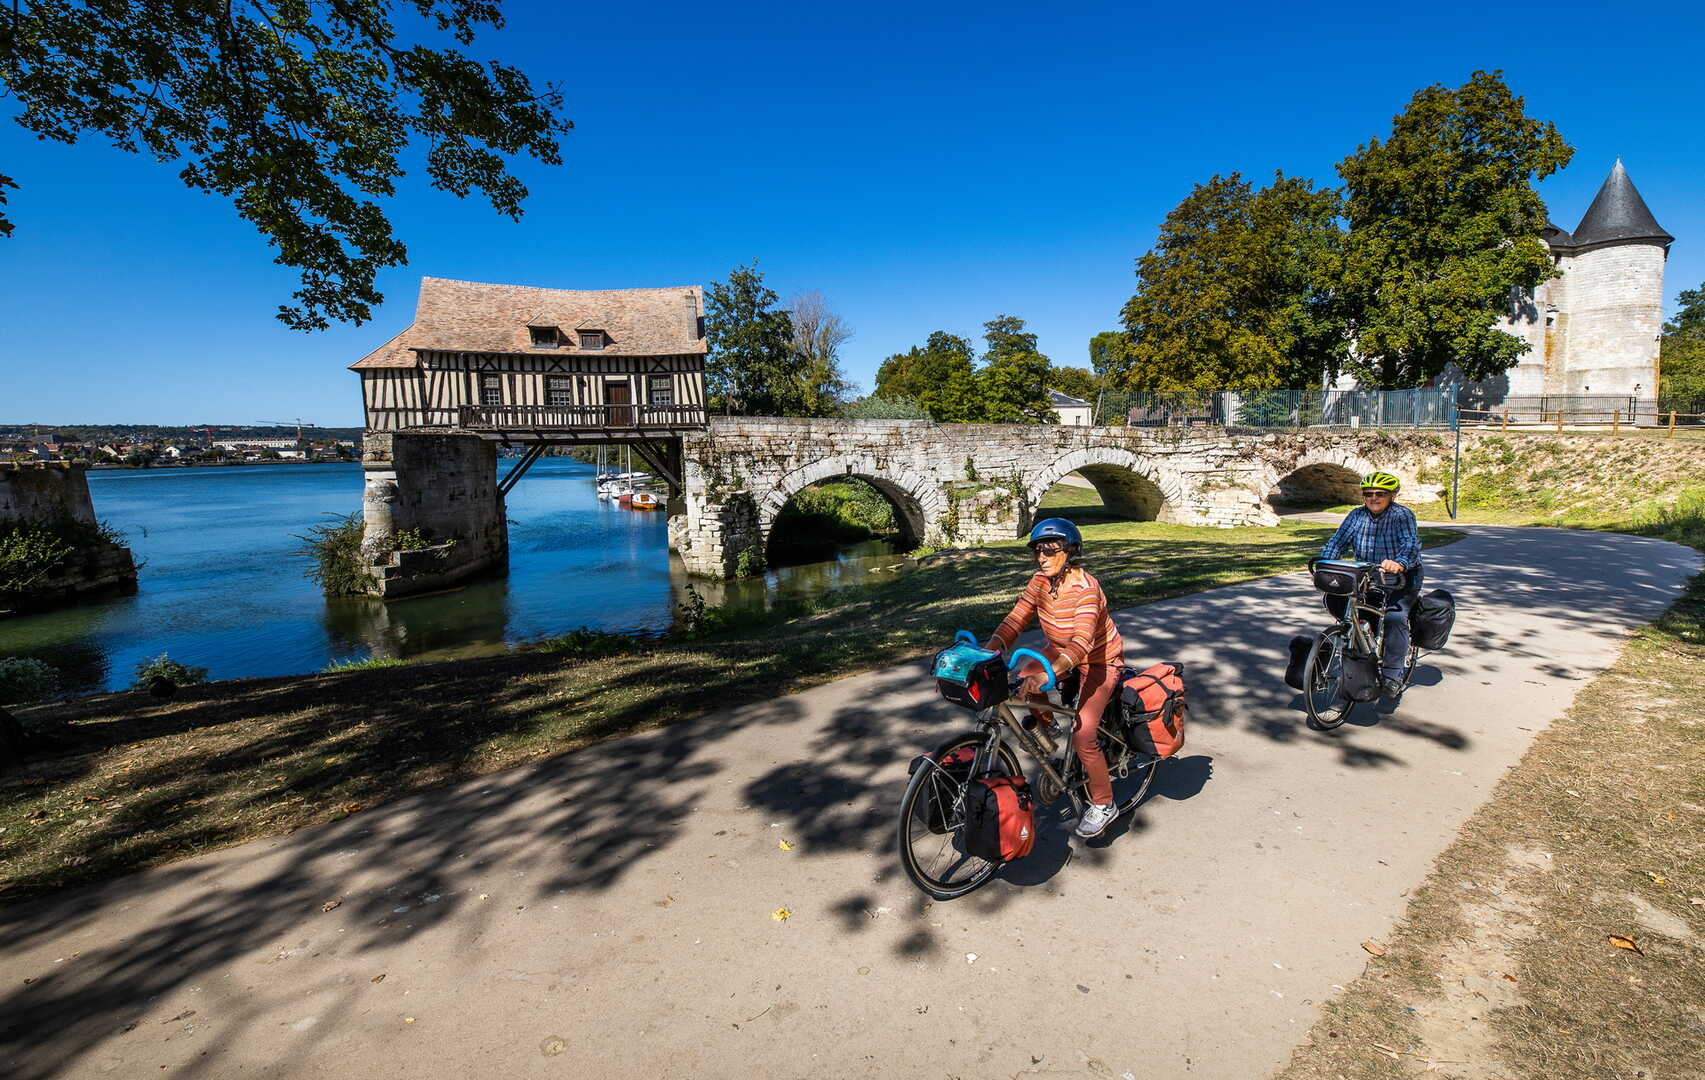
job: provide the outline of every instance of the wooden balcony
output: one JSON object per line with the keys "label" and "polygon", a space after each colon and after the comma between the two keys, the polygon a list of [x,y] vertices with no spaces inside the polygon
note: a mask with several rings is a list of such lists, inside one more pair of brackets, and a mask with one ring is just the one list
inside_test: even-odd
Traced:
{"label": "wooden balcony", "polygon": [[701,429],[707,423],[703,406],[607,404],[578,406],[466,405],[458,407],[457,426],[471,430],[560,431],[617,430],[643,432],[682,429]]}

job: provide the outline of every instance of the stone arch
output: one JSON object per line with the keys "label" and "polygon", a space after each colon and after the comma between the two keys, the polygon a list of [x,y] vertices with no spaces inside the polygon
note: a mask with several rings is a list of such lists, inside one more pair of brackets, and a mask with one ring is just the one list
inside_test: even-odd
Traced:
{"label": "stone arch", "polygon": [[1269,467],[1265,479],[1265,497],[1268,504],[1276,506],[1322,504],[1357,504],[1361,477],[1379,467],[1350,449],[1322,449],[1305,452],[1286,464]]}
{"label": "stone arch", "polygon": [[903,543],[914,545],[922,542],[930,526],[937,522],[944,507],[944,499],[938,487],[916,473],[886,468],[868,455],[841,455],[810,463],[783,476],[758,503],[757,529],[759,543],[767,546],[772,525],[783,508],[796,493],[813,484],[836,478],[855,478],[870,484],[890,502],[900,525]]}
{"label": "stone arch", "polygon": [[1028,486],[1018,522],[1020,534],[1030,529],[1035,517],[1034,511],[1047,491],[1069,473],[1077,472],[1090,482],[1110,510],[1138,520],[1182,521],[1186,519],[1184,485],[1176,473],[1150,458],[1117,447],[1090,447],[1072,451],[1055,460],[1035,474]]}
{"label": "stone arch", "polygon": [[1309,449],[1291,461],[1269,467],[1265,476],[1267,503],[1276,507],[1314,503],[1361,503],[1362,477],[1378,469],[1399,474],[1406,489],[1412,486],[1396,467],[1367,460],[1352,449]]}

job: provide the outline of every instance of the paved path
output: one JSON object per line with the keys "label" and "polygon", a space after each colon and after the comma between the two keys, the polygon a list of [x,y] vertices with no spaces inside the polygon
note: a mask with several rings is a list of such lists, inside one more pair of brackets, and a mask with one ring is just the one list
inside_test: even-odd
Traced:
{"label": "paved path", "polygon": [[0,1073],[9,1077],[753,1077],[1262,1076],[1283,1062],[1326,998],[1363,968],[1359,941],[1386,933],[1435,856],[1534,736],[1616,652],[1626,631],[1658,615],[1700,560],[1682,547],[1603,533],[1474,528],[1471,538],[1429,555],[1430,580],[1455,590],[1463,609],[1450,651],[1433,659],[1397,711],[1329,734],[1311,733],[1279,675],[1286,639],[1323,618],[1307,580],[1294,574],[1141,608],[1120,617],[1135,658],[1178,657],[1188,664],[1194,704],[1189,742],[1136,814],[1090,845],[1068,843],[1062,823],[1045,827],[1039,851],[966,900],[926,906],[897,869],[889,834],[908,759],[966,719],[937,700],[916,665],[879,672],[361,813],[343,822],[171,865],[112,885],[0,913]]}

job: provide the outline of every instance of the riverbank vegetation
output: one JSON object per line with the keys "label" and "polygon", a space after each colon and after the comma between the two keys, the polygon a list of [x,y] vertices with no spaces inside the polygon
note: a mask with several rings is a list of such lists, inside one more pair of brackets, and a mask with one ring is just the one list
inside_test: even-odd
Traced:
{"label": "riverbank vegetation", "polygon": [[[922,656],[962,627],[991,627],[1005,613],[1029,571],[1024,551],[1016,542],[992,548],[939,553],[891,582],[840,590],[759,613],[709,619],[696,631],[658,639],[618,639],[606,634],[565,635],[558,643],[496,657],[185,687],[165,702],[137,692],[102,695],[19,711],[19,718],[40,747],[25,770],[0,780],[0,904],[342,816],[432,785],[465,779],[646,728],[696,720],[733,706],[776,699],[820,683]],[[1126,522],[1087,526],[1090,562],[1115,607],[1127,607],[1299,568],[1319,549],[1330,529],[1310,524],[1221,530]],[[1433,544],[1457,534],[1429,531]]]}
{"label": "riverbank vegetation", "polygon": [[329,520],[309,527],[308,534],[296,537],[303,542],[297,553],[311,560],[305,575],[318,586],[327,597],[348,597],[370,595],[373,591],[373,581],[366,571],[361,549],[364,527],[361,514],[357,512],[343,516],[332,514],[325,515]]}
{"label": "riverbank vegetation", "polygon": [[[1383,1080],[1428,1075],[1545,1080],[1599,1080],[1696,1075],[1705,1052],[1705,829],[1705,726],[1705,575],[1699,575],[1668,613],[1633,637],[1612,667],[1582,690],[1564,716],[1544,730],[1439,858],[1393,933],[1373,947],[1365,972],[1332,1000],[1282,1074],[1280,1080]],[[1705,548],[1705,497],[1685,494],[1674,502],[1622,524],[1622,530]]]}
{"label": "riverbank vegetation", "polygon": [[79,553],[122,544],[123,535],[104,522],[92,524],[67,518],[58,522],[47,522],[16,520],[0,523],[0,614],[16,603],[23,602],[69,564]]}

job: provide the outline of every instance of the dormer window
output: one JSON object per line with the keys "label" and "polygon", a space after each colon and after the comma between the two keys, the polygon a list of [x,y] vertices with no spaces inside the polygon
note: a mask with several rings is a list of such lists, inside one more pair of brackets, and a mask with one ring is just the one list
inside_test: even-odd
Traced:
{"label": "dormer window", "polygon": [[605,333],[601,330],[580,330],[579,335],[580,349],[603,349],[606,345]]}
{"label": "dormer window", "polygon": [[530,345],[535,348],[558,348],[561,342],[559,329],[555,326],[548,326],[530,325],[528,328],[530,336]]}

